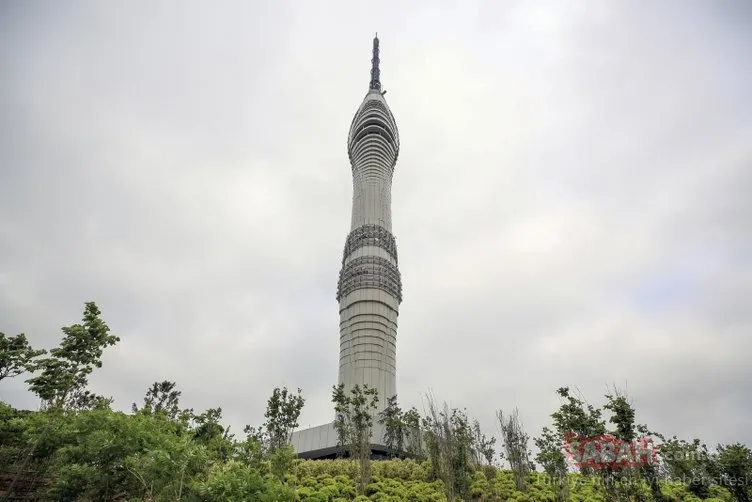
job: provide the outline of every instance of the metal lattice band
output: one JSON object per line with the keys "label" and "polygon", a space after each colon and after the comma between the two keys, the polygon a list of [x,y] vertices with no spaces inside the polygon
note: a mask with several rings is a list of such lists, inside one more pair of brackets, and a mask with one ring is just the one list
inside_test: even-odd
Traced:
{"label": "metal lattice band", "polygon": [[359,227],[354,230],[348,235],[344,249],[342,262],[343,266],[347,257],[355,250],[365,246],[373,246],[381,248],[388,252],[397,263],[397,251],[395,238],[390,232],[380,225],[372,224],[367,224]]}
{"label": "metal lattice band", "polygon": [[372,256],[365,256],[354,259],[341,269],[340,273],[336,299],[338,300],[358,289],[373,288],[383,290],[401,302],[402,296],[401,276],[398,268],[386,259]]}

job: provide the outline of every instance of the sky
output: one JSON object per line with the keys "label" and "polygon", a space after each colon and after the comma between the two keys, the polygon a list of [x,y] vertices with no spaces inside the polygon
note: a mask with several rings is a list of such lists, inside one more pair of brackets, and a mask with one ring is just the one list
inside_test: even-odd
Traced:
{"label": "sky", "polygon": [[[536,437],[558,406],[557,387],[575,387],[595,407],[615,388],[629,393],[641,422],[669,437],[752,444],[752,363],[752,107],[748,106],[752,79],[752,4],[743,0],[588,1],[438,1],[174,2],[2,2],[0,15],[0,332],[25,333],[34,346],[53,349],[62,338],[61,327],[81,321],[85,301],[95,301],[120,344],[105,351],[102,368],[92,373],[90,390],[115,398],[114,407],[128,411],[154,381],[173,380],[182,391],[181,405],[199,410],[220,406],[233,431],[262,423],[266,402],[274,386],[301,387],[306,401],[300,426],[324,424],[332,419],[331,390],[337,379],[339,322],[336,283],[351,216],[352,180],[345,146],[349,123],[368,89],[372,37],[379,32],[382,82],[400,131],[401,149],[393,181],[392,210],[403,288],[397,341],[398,393],[401,406],[422,408],[426,391],[475,417],[493,435],[495,411],[517,409],[528,433]],[[0,384],[0,399],[19,407],[38,408],[38,399],[27,390],[26,375]]]}

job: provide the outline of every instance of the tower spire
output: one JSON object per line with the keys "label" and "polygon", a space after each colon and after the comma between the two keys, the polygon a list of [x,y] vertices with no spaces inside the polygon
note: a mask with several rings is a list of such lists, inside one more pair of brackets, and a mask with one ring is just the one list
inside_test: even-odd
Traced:
{"label": "tower spire", "polygon": [[379,62],[379,42],[378,35],[377,32],[373,40],[373,49],[371,75],[371,79],[370,83],[369,88],[380,91],[381,89],[380,75]]}

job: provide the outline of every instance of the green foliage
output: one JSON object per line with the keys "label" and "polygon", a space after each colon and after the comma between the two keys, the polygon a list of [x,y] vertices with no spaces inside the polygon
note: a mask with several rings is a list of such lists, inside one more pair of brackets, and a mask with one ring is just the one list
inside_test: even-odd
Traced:
{"label": "green foliage", "polygon": [[379,423],[383,425],[385,430],[385,434],[384,441],[390,458],[401,457],[405,454],[404,447],[406,426],[404,420],[403,413],[397,402],[397,395],[388,398],[384,410],[379,413]]}
{"label": "green foliage", "polygon": [[416,459],[426,459],[423,441],[423,434],[421,430],[421,416],[415,407],[403,413],[402,418],[404,426],[406,447],[405,452],[406,456]]}
{"label": "green foliage", "polygon": [[568,387],[563,387],[556,390],[562,401],[560,408],[550,416],[553,418],[555,428],[563,437],[564,433],[571,433],[578,437],[585,438],[596,436],[606,432],[605,423],[602,418],[602,414],[601,410],[585,403],[583,400],[572,395]]}
{"label": "green foliage", "polygon": [[680,480],[686,484],[691,493],[701,498],[708,497],[710,482],[714,470],[711,455],[706,445],[696,438],[691,442],[677,439],[675,436],[660,445],[660,454],[664,477],[673,480]]}
{"label": "green foliage", "polygon": [[49,357],[38,360],[37,367],[41,370],[41,374],[28,380],[30,390],[53,407],[63,406],[72,393],[84,390],[88,383],[88,377],[94,368],[102,367],[101,358],[104,348],[116,344],[120,339],[116,336],[110,335],[108,326],[100,317],[101,313],[94,302],[86,302],[82,323],[62,328],[64,335],[59,347],[52,349]]}
{"label": "green foliage", "polygon": [[[379,418],[387,430],[387,444],[397,459],[370,463],[370,445],[373,414],[379,400],[374,389],[356,387],[346,394],[343,386],[333,388],[337,430],[352,459],[312,461],[298,459],[289,441],[304,402],[299,388],[296,396],[277,387],[268,402],[263,428],[246,427],[247,437],[238,441],[222,423],[222,408],[216,407],[196,415],[192,409],[181,410],[174,381],[157,382],[148,389],[142,410],[134,405],[131,414],[111,410],[112,400],[87,391],[88,375],[101,364],[103,349],[116,343],[94,303],[87,303],[82,323],[65,328],[61,345],[38,363],[40,374],[28,380],[30,387],[47,405],[40,411],[17,410],[0,402],[0,464],[13,476],[10,486],[0,486],[8,499],[19,479],[17,492],[27,491],[26,499],[43,501],[104,500],[174,501],[347,502],[351,501],[416,502],[507,502],[558,501],[599,502],[664,500],[668,502],[750,502],[748,481],[752,478],[752,451],[743,444],[718,445],[712,453],[698,438],[689,443],[675,437],[661,444],[661,473],[634,467],[568,472],[561,441],[567,433],[588,437],[607,432],[601,410],[572,395],[566,387],[557,390],[562,404],[552,416],[553,425],[535,439],[544,473],[531,471],[527,456],[527,437],[516,418],[499,416],[504,443],[513,473],[492,467],[494,439],[485,437],[477,421],[470,422],[464,410],[437,407],[429,395],[428,414],[422,419],[415,408],[403,413],[393,397]],[[636,411],[623,394],[606,395],[612,436],[628,442],[650,435],[646,426],[635,424]],[[23,338],[0,336],[0,379],[7,378],[41,353],[26,350]]]}
{"label": "green foliage", "polygon": [[259,471],[246,464],[233,460],[212,466],[206,479],[194,483],[192,489],[197,494],[197,499],[209,502],[218,501],[226,501],[230,502],[241,501],[276,502],[281,501],[294,500],[295,496],[293,489],[283,485],[274,477],[263,476]]}
{"label": "green foliage", "polygon": [[[637,496],[639,491],[638,486],[644,486],[635,481],[642,480],[649,486],[652,498],[657,501],[662,501],[664,498],[659,485],[656,481],[658,475],[656,466],[653,462],[653,458],[651,454],[648,458],[642,458],[646,463],[638,467],[631,466],[621,467],[606,471],[607,483],[611,488],[610,494],[614,497],[622,497],[628,500]],[[615,429],[611,431],[612,435],[621,441],[626,442],[642,441],[647,439],[650,434],[646,425],[635,425],[636,412],[632,404],[623,393],[615,390],[613,394],[607,394],[605,397],[607,401],[603,408],[611,412],[610,423],[615,425]]]}
{"label": "green foliage", "polygon": [[31,347],[24,333],[13,336],[7,336],[0,331],[0,381],[6,378],[13,378],[25,372],[31,372],[35,371],[36,367],[35,359],[40,356],[46,354],[46,350],[36,350]]}
{"label": "green foliage", "polygon": [[358,482],[359,493],[363,493],[370,480],[371,474],[371,452],[370,441],[372,436],[373,418],[379,399],[377,389],[356,385],[350,390],[350,395],[346,394],[343,383],[333,387],[332,400],[335,406],[336,419],[335,417],[334,427],[337,432],[339,446],[347,449],[350,457],[358,461],[360,468],[360,474]]}
{"label": "green foliage", "polygon": [[540,436],[534,439],[534,442],[539,451],[536,456],[536,460],[543,468],[555,492],[557,501],[567,500],[569,493],[569,485],[566,483],[568,470],[565,456],[562,450],[562,443],[563,439],[560,433],[544,427]]}
{"label": "green foliage", "polygon": [[134,402],[131,408],[133,413],[139,412],[147,414],[163,413],[172,420],[176,420],[181,415],[181,411],[179,407],[179,399],[182,393],[181,391],[177,390],[175,382],[166,381],[154,382],[145,395],[143,408],[139,410],[138,406]]}
{"label": "green foliage", "polygon": [[237,458],[242,458],[249,465],[260,466],[262,461],[266,463],[271,473],[283,484],[292,471],[297,457],[294,449],[290,444],[293,431],[298,427],[298,419],[305,402],[301,394],[302,390],[297,388],[297,394],[292,394],[286,387],[280,388],[273,388],[272,394],[267,403],[265,414],[265,423],[260,427],[245,426],[244,431],[247,435],[245,442],[239,444]]}
{"label": "green foliage", "polygon": [[22,410],[17,410],[7,404],[0,402],[0,446],[0,466],[4,466],[11,465],[19,461],[24,455],[24,451],[29,440],[29,430],[37,420],[40,414],[33,412]]}
{"label": "green foliage", "polygon": [[[565,437],[572,436],[579,438],[588,438],[604,434],[606,429],[601,410],[584,402],[584,400],[572,395],[568,387],[563,387],[556,390],[561,400],[560,408],[551,415],[553,422],[553,429],[544,427],[541,436],[533,440],[540,451],[535,459],[543,466],[544,470],[554,482],[556,500],[568,500],[570,489],[566,481],[567,468],[566,459],[562,450]],[[586,474],[590,474],[590,469],[582,467],[581,471]]]}
{"label": "green foliage", "polygon": [[77,390],[72,393],[67,406],[71,409],[80,411],[85,410],[104,409],[110,407],[114,400],[112,397],[106,398],[86,390]]}
{"label": "green foliage", "polygon": [[452,500],[456,497],[464,498],[468,495],[470,484],[470,475],[473,468],[473,435],[465,410],[450,409],[446,403],[440,409],[436,404],[433,396],[427,396],[428,408],[427,416],[423,420],[425,441],[432,469],[432,478],[442,480],[447,499]]}
{"label": "green foliage", "polygon": [[[285,502],[292,501],[348,502],[353,501],[425,501],[448,502],[444,482],[433,478],[430,462],[402,459],[374,462],[372,481],[366,485],[363,495],[358,495],[360,472],[358,464],[346,459],[314,461],[294,461],[294,466],[283,484],[272,471],[270,458],[247,462],[241,450],[244,443],[258,445],[251,436],[240,443],[228,438],[233,451],[227,460],[195,433],[200,425],[190,428],[161,414],[127,414],[106,409],[64,413],[39,450],[52,460],[52,467],[46,471],[51,478],[51,484],[36,496],[35,500],[95,500],[212,501],[216,500]],[[514,473],[491,467],[488,475],[481,469],[469,469],[467,493],[462,500],[497,502],[508,501],[527,502],[556,500],[555,486],[546,474],[533,472],[526,475],[526,491],[518,491]],[[31,442],[44,426],[46,412],[20,412],[0,404],[0,436],[4,445]],[[598,477],[570,473],[565,479],[572,501],[612,502]],[[687,502],[703,500],[692,493],[685,483],[663,483],[666,500]],[[737,499],[721,486],[711,486],[706,501],[729,502]],[[643,483],[636,492],[639,497],[632,500],[649,500],[649,487]],[[737,457],[738,453],[727,453],[730,461]],[[204,414],[208,417],[217,417],[216,411]]]}
{"label": "green foliage", "polygon": [[717,476],[719,483],[728,487],[730,492],[734,495],[739,502],[749,502],[750,498],[749,489],[752,482],[752,451],[746,446],[739,443],[728,445],[718,445],[713,471]]}
{"label": "green foliage", "polygon": [[293,431],[298,427],[298,419],[305,402],[301,394],[301,389],[297,388],[297,396],[290,393],[286,387],[280,388],[274,388],[273,392],[267,403],[264,427],[268,436],[269,446],[270,450],[282,449],[290,443]]}

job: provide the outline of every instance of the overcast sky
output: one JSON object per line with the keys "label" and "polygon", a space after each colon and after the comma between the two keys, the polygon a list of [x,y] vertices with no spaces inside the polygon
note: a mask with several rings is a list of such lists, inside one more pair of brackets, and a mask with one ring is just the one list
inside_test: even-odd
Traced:
{"label": "overcast sky", "polygon": [[[106,350],[103,367],[90,378],[93,391],[115,397],[115,407],[127,410],[155,380],[174,380],[183,392],[182,405],[200,410],[221,405],[234,430],[262,422],[265,403],[274,386],[302,387],[307,401],[300,424],[319,425],[332,419],[331,386],[336,383],[339,346],[336,283],[351,214],[352,181],[345,145],[350,121],[368,88],[372,34],[380,32],[382,82],[400,131],[401,149],[393,184],[393,231],[397,238],[404,293],[398,327],[398,391],[403,407],[418,406],[426,390],[477,417],[493,432],[494,410],[518,407],[529,434],[536,436],[557,406],[556,387],[575,386],[596,406],[611,385],[629,391],[640,421],[665,434],[716,442],[752,441],[752,202],[752,69],[752,3],[745,1],[357,1],[309,2],[39,2],[2,2],[0,21],[0,332],[25,333],[36,347],[56,347],[62,326],[80,321],[85,301],[96,301],[120,344]],[[22,408],[39,406],[20,377],[0,387],[2,399]]]}

